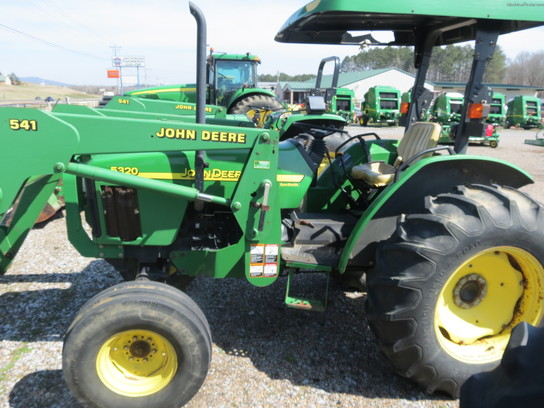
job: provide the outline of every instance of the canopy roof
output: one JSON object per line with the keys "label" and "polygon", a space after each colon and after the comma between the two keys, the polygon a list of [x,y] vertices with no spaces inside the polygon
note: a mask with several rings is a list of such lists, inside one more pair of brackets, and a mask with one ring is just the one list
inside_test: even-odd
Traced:
{"label": "canopy roof", "polygon": [[334,44],[359,44],[364,40],[374,41],[368,37],[357,35],[354,31],[366,32],[375,30],[394,31],[394,40],[387,45],[409,46],[416,45],[426,33],[440,31],[434,45],[446,45],[475,39],[476,25],[480,22],[499,29],[500,34],[508,33],[538,26],[544,25],[544,3],[522,3],[492,0],[475,0],[468,3],[460,1],[447,2],[440,0],[315,0],[294,13],[276,35],[275,39],[280,42]]}

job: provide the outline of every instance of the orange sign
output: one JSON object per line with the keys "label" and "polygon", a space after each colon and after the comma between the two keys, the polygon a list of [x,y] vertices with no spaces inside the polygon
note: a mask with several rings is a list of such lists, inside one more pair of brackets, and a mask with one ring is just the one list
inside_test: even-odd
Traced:
{"label": "orange sign", "polygon": [[108,70],[107,73],[107,77],[110,78],[119,78],[120,76],[119,70]]}

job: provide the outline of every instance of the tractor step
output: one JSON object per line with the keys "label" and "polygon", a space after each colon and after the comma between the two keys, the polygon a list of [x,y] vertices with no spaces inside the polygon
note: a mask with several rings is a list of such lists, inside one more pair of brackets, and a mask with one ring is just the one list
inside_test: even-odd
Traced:
{"label": "tractor step", "polygon": [[308,280],[309,276],[315,277],[317,272],[322,275],[325,274],[325,282],[320,289],[325,291],[321,299],[312,299],[307,297],[307,290],[309,286],[315,286],[315,279],[310,283],[313,285],[304,285],[304,290],[300,291],[297,287],[297,292],[304,292],[299,295],[292,295],[293,286],[293,281],[295,273],[293,269],[289,269],[285,300],[287,307],[296,309],[314,311],[322,312],[326,309],[328,301],[329,277],[329,272],[321,270],[315,271],[311,275],[310,273],[298,274]]}
{"label": "tractor step", "polygon": [[[281,257],[288,263],[298,263],[318,265],[328,267],[333,267],[337,266],[343,249],[348,238],[355,225],[357,218],[349,214],[328,214],[300,213],[294,223],[295,237],[292,245],[283,245],[281,251]],[[314,267],[310,267],[307,269],[319,269]]]}

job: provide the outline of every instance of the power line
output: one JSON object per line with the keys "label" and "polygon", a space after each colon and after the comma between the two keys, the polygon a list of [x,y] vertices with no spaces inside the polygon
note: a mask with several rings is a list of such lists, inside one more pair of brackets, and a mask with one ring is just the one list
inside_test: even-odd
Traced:
{"label": "power line", "polygon": [[79,16],[70,15],[67,11],[59,7],[48,0],[40,0],[38,4],[29,3],[41,11],[44,12],[67,27],[68,27],[73,31],[79,34],[89,35],[90,34],[96,38],[96,39],[105,44],[109,43],[109,40],[104,37],[84,23],[81,20]]}
{"label": "power line", "polygon": [[29,5],[33,7],[42,14],[47,17],[47,19],[54,23],[54,24],[63,26],[65,29],[69,30],[78,36],[80,36],[84,33],[81,32],[81,27],[75,26],[72,24],[73,19],[61,14],[50,5],[43,2],[46,0],[41,0],[40,3],[36,4],[32,2],[28,2]]}
{"label": "power line", "polygon": [[11,32],[34,40],[57,49],[73,53],[91,58],[97,59],[104,60],[105,58],[89,54],[79,51],[68,48],[58,44],[56,44],[38,37],[28,34],[16,29],[7,26],[3,24],[0,24],[0,28]]}

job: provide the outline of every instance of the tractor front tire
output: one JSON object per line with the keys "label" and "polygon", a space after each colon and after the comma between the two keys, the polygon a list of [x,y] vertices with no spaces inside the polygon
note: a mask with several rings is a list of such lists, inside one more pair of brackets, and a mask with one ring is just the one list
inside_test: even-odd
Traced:
{"label": "tractor front tire", "polygon": [[234,114],[246,114],[250,111],[254,109],[262,109],[268,111],[272,111],[282,109],[281,103],[271,96],[267,95],[258,94],[254,95],[250,95],[241,99],[229,109],[229,113]]}
{"label": "tractor front tire", "polygon": [[[89,301],[81,310],[70,327],[65,337],[63,351],[63,372],[68,387],[79,402],[88,407],[124,408],[129,406],[137,408],[152,407],[177,408],[187,403],[200,388],[206,376],[211,358],[211,338],[208,325],[196,304],[183,292],[159,288],[167,285],[150,282],[140,284],[130,282],[116,285],[116,290],[108,289]],[[168,295],[161,294],[160,290],[166,291]]]}
{"label": "tractor front tire", "polygon": [[544,208],[528,196],[512,188],[475,185],[467,187],[461,186],[451,193],[426,198],[426,210],[423,214],[401,216],[395,233],[378,248],[376,270],[367,276],[369,325],[382,350],[398,373],[417,382],[430,393],[440,390],[457,398],[462,384],[473,374],[493,369],[499,363],[513,328],[523,320],[535,326],[541,323],[544,313]]}

